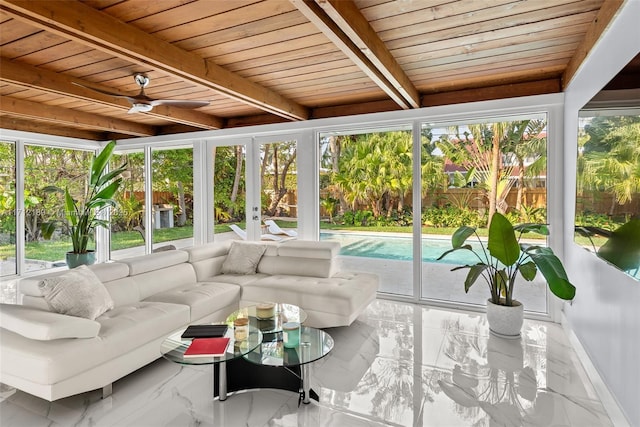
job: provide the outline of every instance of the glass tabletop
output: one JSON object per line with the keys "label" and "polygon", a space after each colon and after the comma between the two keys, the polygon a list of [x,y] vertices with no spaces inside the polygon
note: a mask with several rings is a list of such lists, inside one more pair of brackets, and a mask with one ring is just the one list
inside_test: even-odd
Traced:
{"label": "glass tabletop", "polygon": [[249,318],[249,325],[257,328],[264,334],[270,334],[282,332],[282,325],[288,322],[296,322],[302,324],[307,318],[307,313],[301,308],[295,305],[279,303],[263,303],[242,308],[234,312],[226,318],[226,322],[232,329],[234,320],[238,318]]}
{"label": "glass tabletop", "polygon": [[333,349],[334,341],[332,337],[327,333],[321,330],[309,327],[302,326],[300,332],[300,341],[298,345],[292,348],[286,348],[281,340],[263,342],[262,344],[244,356],[246,360],[256,364],[270,366],[285,366],[290,367],[297,366],[313,362],[326,356]]}
{"label": "glass tabletop", "polygon": [[172,334],[161,343],[161,353],[163,357],[173,362],[188,365],[198,365],[219,363],[239,358],[252,351],[259,346],[263,338],[261,331],[250,325],[246,339],[241,341],[234,340],[234,332],[232,327],[228,328],[225,336],[231,338],[224,356],[208,357],[198,357],[184,358],[184,354],[191,343],[192,339],[186,339],[180,338],[186,327]]}

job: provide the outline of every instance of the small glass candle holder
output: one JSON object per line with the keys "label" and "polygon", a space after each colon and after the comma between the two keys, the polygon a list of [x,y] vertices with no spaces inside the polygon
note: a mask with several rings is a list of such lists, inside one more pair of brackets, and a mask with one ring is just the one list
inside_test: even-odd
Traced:
{"label": "small glass candle holder", "polygon": [[260,303],[256,305],[256,317],[259,319],[272,319],[275,315],[275,304],[270,302]]}
{"label": "small glass candle holder", "polygon": [[288,322],[283,325],[283,346],[286,348],[294,348],[298,346],[300,341],[300,323],[296,322]]}
{"label": "small glass candle holder", "polygon": [[234,337],[235,341],[242,341],[246,340],[248,336],[249,326],[248,327],[249,319],[247,318],[238,318],[234,320]]}

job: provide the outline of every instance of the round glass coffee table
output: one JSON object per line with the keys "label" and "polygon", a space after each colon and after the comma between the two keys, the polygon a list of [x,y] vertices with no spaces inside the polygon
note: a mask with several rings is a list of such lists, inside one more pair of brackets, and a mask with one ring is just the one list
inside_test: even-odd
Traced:
{"label": "round glass coffee table", "polygon": [[185,358],[184,354],[191,343],[192,339],[184,339],[180,337],[186,328],[183,328],[173,333],[162,342],[161,347],[161,353],[164,358],[173,362],[186,365],[214,365],[214,397],[218,396],[221,401],[227,400],[227,362],[240,358],[257,348],[261,344],[263,337],[262,332],[254,326],[249,325],[248,335],[246,339],[238,342],[234,339],[233,327],[229,327],[225,335],[230,338],[226,353],[222,356],[212,357],[197,357]]}
{"label": "round glass coffee table", "polygon": [[[296,375],[299,381],[297,390],[294,380],[291,386],[283,385],[277,388],[284,388],[299,392],[301,401],[306,404],[310,402],[310,397],[318,401],[318,395],[310,388],[309,379],[309,368],[310,364],[328,355],[334,346],[334,340],[329,334],[319,329],[304,326],[300,328],[299,344],[291,348],[284,347],[283,342],[279,340],[269,341],[264,341],[252,351],[244,355],[244,359],[258,366],[280,368],[289,373]],[[286,380],[284,372],[281,379]]]}
{"label": "round glass coffee table", "polygon": [[242,308],[234,312],[228,316],[225,322],[233,329],[233,321],[239,318],[248,318],[250,325],[260,330],[263,334],[265,340],[270,340],[274,338],[272,334],[277,334],[281,333],[283,324],[290,322],[296,322],[302,325],[307,318],[307,313],[301,308],[295,305],[279,303],[263,303],[274,305],[271,311],[265,306],[257,305],[253,305]]}

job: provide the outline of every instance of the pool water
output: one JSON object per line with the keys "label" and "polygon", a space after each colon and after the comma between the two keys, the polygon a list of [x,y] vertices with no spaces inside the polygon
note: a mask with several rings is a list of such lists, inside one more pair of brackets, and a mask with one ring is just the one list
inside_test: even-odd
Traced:
{"label": "pool water", "polygon": [[[340,242],[341,246],[340,255],[412,261],[413,257],[413,245],[411,237],[391,236],[383,234],[378,235],[347,233],[339,233],[321,232],[320,240]],[[468,264],[474,264],[478,262],[478,258],[469,251],[456,251],[438,262],[437,258],[452,247],[450,238],[443,235],[443,239],[431,238],[422,238],[422,261],[461,265]],[[479,249],[480,245],[471,239],[467,241],[475,249]]]}

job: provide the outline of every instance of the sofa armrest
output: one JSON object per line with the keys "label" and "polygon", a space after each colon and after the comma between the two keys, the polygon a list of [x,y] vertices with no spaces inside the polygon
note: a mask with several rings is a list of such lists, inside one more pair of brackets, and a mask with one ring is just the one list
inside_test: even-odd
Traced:
{"label": "sofa armrest", "polygon": [[51,340],[65,338],[92,338],[96,337],[101,327],[100,323],[89,319],[71,316],[37,309],[20,305],[8,304],[0,304],[0,327],[28,338],[36,340]]}

